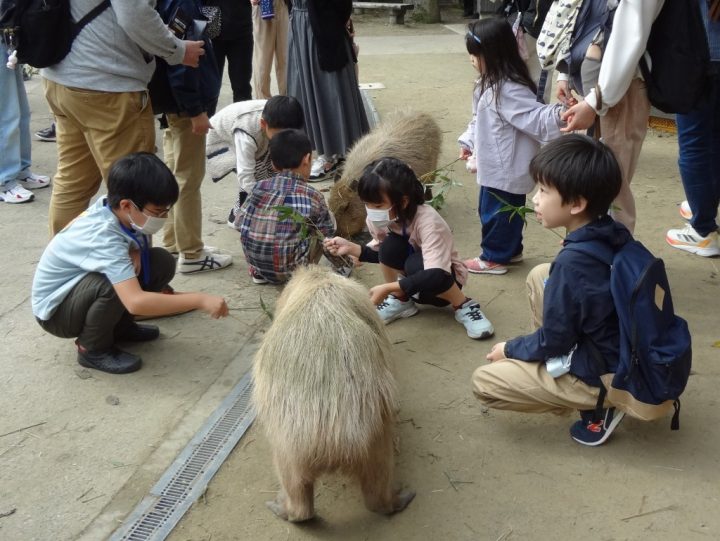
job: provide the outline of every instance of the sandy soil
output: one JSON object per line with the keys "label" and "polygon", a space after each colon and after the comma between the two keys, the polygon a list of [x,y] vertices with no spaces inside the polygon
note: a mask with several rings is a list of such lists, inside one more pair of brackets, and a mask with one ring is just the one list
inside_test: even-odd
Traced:
{"label": "sandy soil", "polygon": [[[396,458],[398,483],[415,489],[418,496],[405,512],[390,518],[373,515],[364,509],[358,487],[339,477],[324,478],[316,485],[316,520],[298,527],[277,519],[263,504],[278,490],[265,437],[257,425],[249,431],[212,482],[203,500],[195,505],[171,536],[173,540],[213,541],[239,539],[446,540],[575,539],[610,540],[635,539],[719,539],[718,496],[720,436],[713,420],[717,403],[719,322],[713,302],[719,294],[718,263],[671,250],[664,242],[665,229],[681,225],[676,206],[684,198],[677,171],[677,142],[673,136],[649,133],[633,185],[638,205],[639,223],[636,236],[666,262],[677,312],[689,320],[694,339],[694,373],[684,397],[680,432],[670,432],[669,419],[649,424],[626,418],[609,444],[597,449],[584,448],[569,440],[568,429],[575,416],[537,416],[491,411],[480,406],[470,393],[470,376],[494,341],[471,341],[447,310],[427,309],[414,318],[393,323],[388,329],[395,346],[398,381],[402,403],[398,428],[401,444]],[[387,88],[372,95],[381,116],[401,104],[432,113],[442,125],[444,140],[441,163],[451,162],[457,154],[455,141],[468,119],[473,74],[464,54],[404,56],[362,55],[361,82],[382,82]],[[524,289],[525,274],[536,264],[551,261],[559,248],[558,238],[531,221],[526,229],[525,260],[503,276],[471,276],[466,291],[480,301],[495,326],[497,341],[529,331],[529,320]],[[477,190],[473,177],[458,167],[454,176],[464,185],[453,190],[443,214],[454,229],[457,246],[463,256],[477,255],[479,227],[475,209]],[[376,35],[407,31],[359,21],[357,34]],[[367,265],[358,270],[355,277],[369,286],[379,281],[377,270]],[[430,27],[421,27],[428,40],[433,38]],[[448,29],[435,26],[437,35],[446,34]]]}

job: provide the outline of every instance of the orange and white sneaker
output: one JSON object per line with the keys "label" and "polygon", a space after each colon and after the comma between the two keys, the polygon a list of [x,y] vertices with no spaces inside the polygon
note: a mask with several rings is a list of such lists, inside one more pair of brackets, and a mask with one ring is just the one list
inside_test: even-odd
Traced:
{"label": "orange and white sneaker", "polygon": [[705,257],[711,257],[720,256],[720,246],[717,231],[712,232],[706,236],[702,236],[694,230],[692,226],[688,224],[683,229],[672,229],[667,232],[666,241],[673,247],[698,255]]}
{"label": "orange and white sneaker", "polygon": [[475,274],[490,274],[499,275],[507,273],[508,271],[507,267],[502,264],[490,261],[483,260],[478,257],[463,261],[467,267],[469,272]]}
{"label": "orange and white sneaker", "polygon": [[692,220],[693,214],[688,201],[687,200],[680,202],[679,208],[679,212],[682,218],[688,221]]}

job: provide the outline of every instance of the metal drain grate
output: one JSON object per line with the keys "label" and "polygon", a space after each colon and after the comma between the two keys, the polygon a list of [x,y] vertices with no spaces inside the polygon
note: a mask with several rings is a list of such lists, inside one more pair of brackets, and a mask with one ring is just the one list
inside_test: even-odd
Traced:
{"label": "metal drain grate", "polygon": [[190,507],[203,493],[209,482],[237,443],[253,422],[255,414],[250,405],[250,399],[252,387],[251,375],[249,371],[224,400],[151,490],[149,495],[145,497],[116,532],[111,536],[110,541],[160,541],[165,539]]}

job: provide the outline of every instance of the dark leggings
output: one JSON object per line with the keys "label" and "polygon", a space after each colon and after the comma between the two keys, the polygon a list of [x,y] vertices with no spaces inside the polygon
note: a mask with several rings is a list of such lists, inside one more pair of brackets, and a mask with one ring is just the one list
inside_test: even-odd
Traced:
{"label": "dark leggings", "polygon": [[437,268],[425,270],[421,251],[413,249],[406,237],[391,232],[382,242],[379,247],[379,262],[386,266],[405,274],[405,278],[400,279],[400,284],[404,292],[409,296],[413,296],[418,303],[442,307],[450,304],[448,300],[441,299],[436,295],[446,292],[455,284],[461,287],[455,279],[454,269],[451,274]]}

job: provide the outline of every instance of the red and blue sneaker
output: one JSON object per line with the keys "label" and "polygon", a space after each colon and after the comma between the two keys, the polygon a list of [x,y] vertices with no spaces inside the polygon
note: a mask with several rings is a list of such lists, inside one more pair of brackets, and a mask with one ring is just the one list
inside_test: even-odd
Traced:
{"label": "red and blue sneaker", "polygon": [[600,420],[595,420],[595,410],[590,410],[580,411],[581,419],[573,424],[570,429],[571,438],[581,444],[589,446],[597,446],[603,444],[609,437],[624,417],[625,413],[614,408],[609,408],[602,410]]}

